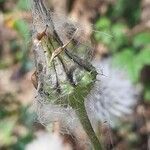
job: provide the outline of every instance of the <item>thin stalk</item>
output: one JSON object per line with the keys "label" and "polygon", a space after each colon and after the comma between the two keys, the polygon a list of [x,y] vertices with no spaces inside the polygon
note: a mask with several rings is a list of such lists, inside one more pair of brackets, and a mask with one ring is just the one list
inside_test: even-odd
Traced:
{"label": "thin stalk", "polygon": [[93,145],[94,150],[101,150],[103,149],[101,144],[99,140],[94,131],[88,116],[87,113],[85,106],[85,94],[87,97],[87,93],[89,93],[89,90],[86,89],[91,89],[91,86],[93,85],[87,85],[85,90],[82,86],[80,86],[76,87],[74,96],[72,97],[70,97],[70,101],[69,105],[75,110],[77,115],[79,119],[81,124],[82,124],[83,128],[85,131],[90,140],[92,145]]}
{"label": "thin stalk", "polygon": [[78,108],[77,112],[76,110],[76,114],[77,114],[82,125],[92,144],[94,148],[94,150],[101,150],[103,149],[100,142],[99,141],[92,127],[89,119],[87,115],[87,113],[84,106],[83,105],[85,104],[79,106],[82,108]]}

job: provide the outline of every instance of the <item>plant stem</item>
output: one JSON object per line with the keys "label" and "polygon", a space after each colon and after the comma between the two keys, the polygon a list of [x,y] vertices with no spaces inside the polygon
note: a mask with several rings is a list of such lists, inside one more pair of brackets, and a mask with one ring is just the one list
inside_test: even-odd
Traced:
{"label": "plant stem", "polygon": [[82,125],[92,144],[94,148],[94,150],[102,150],[102,148],[101,144],[98,139],[92,127],[89,119],[87,115],[87,113],[85,109],[84,102],[82,106],[80,103],[80,108],[78,107],[77,111],[76,109],[76,114],[77,114]]}
{"label": "plant stem", "polygon": [[83,128],[85,131],[90,140],[92,145],[93,145],[94,150],[101,150],[103,149],[101,144],[99,140],[94,131],[88,116],[87,113],[85,106],[85,94],[87,97],[87,93],[88,94],[90,90],[89,89],[91,89],[92,85],[91,86],[90,84],[86,86],[87,89],[84,89],[86,88],[80,86],[76,87],[74,97],[70,97],[70,106],[75,110],[77,115],[79,119],[81,124],[82,124]]}

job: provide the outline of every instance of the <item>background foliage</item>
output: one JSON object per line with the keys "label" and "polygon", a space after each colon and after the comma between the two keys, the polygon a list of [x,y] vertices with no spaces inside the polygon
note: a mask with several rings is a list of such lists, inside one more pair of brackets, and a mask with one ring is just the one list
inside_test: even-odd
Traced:
{"label": "background foliage", "polygon": [[[33,112],[30,112],[29,107],[31,103],[32,97],[27,97],[27,95],[32,95],[33,93],[32,87],[29,78],[33,69],[33,64],[31,48],[31,17],[29,12],[31,7],[30,1],[22,0],[16,0],[12,1],[8,0],[0,0],[0,32],[0,43],[0,74],[1,78],[0,83],[0,149],[8,149],[23,150],[27,144],[34,138],[35,132],[33,129],[37,130],[43,128],[39,124],[38,127],[33,126],[33,122],[35,122]],[[150,110],[149,106],[150,100],[150,31],[140,30],[135,33],[131,32],[139,25],[143,30],[144,24],[146,20],[142,19],[141,16],[143,11],[142,6],[142,0],[116,0],[115,3],[107,4],[107,11],[104,13],[97,13],[97,17],[93,21],[95,30],[101,31],[107,34],[101,34],[98,32],[93,33],[94,42],[96,45],[100,44],[104,45],[108,55],[112,57],[114,66],[119,66],[125,69],[128,74],[135,85],[139,84],[142,85],[143,89],[140,102],[145,110],[146,114],[149,114]],[[132,125],[122,125],[122,127],[114,131],[115,136],[122,140],[119,144],[125,145],[127,141],[130,148],[142,147],[145,143],[144,139],[148,140],[148,131],[140,134],[134,127],[134,121]],[[143,117],[139,116],[138,113],[134,117],[143,125],[138,125],[144,128],[146,123],[143,123]],[[71,5],[74,2],[70,2]],[[71,10],[70,6],[68,10]]]}

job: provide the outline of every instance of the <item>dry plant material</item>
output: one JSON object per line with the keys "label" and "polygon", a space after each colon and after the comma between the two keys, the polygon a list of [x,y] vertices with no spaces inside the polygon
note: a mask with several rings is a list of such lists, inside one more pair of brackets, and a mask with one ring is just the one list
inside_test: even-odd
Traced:
{"label": "dry plant material", "polygon": [[[90,50],[86,47],[81,47],[75,48],[73,44],[78,43],[77,38],[82,32],[80,32],[81,30],[67,19],[62,18],[56,18],[57,16],[47,9],[44,5],[42,0],[33,0],[33,5],[32,9],[33,21],[34,34],[33,35],[33,46],[35,58],[36,72],[36,76],[34,86],[37,87],[37,101],[36,99],[37,112],[39,113],[39,117],[44,117],[38,119],[45,124],[49,116],[50,109],[54,115],[50,118],[51,122],[58,121],[67,128],[71,128],[70,124],[67,117],[70,111],[69,118],[72,114],[73,119],[74,119],[72,112],[74,112],[82,125],[90,140],[95,150],[101,150],[101,145],[92,127],[85,108],[84,102],[85,98],[89,93],[92,87],[96,80],[97,73],[95,69],[90,62]],[[44,116],[44,113],[46,113],[48,116]],[[49,119],[47,123],[49,125]],[[76,123],[73,121],[72,119],[72,123]]]}
{"label": "dry plant material", "polygon": [[37,115],[40,122],[48,127],[51,122],[59,122],[61,125],[62,132],[73,133],[74,136],[77,129],[81,130],[82,126],[91,142],[95,150],[100,150],[102,147],[94,131],[96,128],[97,121],[107,121],[113,127],[116,121],[116,118],[120,117],[121,118],[123,114],[129,114],[132,112],[131,107],[136,103],[135,98],[135,91],[132,84],[123,72],[117,69],[113,69],[111,61],[104,62],[105,72],[109,76],[105,76],[101,74],[100,62],[96,62],[92,61],[92,54],[91,49],[88,44],[88,42],[84,45],[79,43],[85,40],[82,28],[76,23],[75,24],[63,16],[60,16],[50,11],[46,8],[41,0],[33,0],[33,6],[32,10],[33,18],[33,47],[35,59],[36,73],[35,72],[36,77],[33,79],[34,85],[37,89],[37,94],[35,104]]}

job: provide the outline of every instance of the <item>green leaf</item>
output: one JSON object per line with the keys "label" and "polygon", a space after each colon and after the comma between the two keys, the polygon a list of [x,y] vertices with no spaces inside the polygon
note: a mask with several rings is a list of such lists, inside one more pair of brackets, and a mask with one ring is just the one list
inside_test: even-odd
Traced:
{"label": "green leaf", "polygon": [[146,46],[146,45],[150,44],[150,33],[146,32],[148,33],[140,33],[136,35],[133,39],[133,45],[136,47],[142,46]]}
{"label": "green leaf", "polygon": [[18,8],[22,10],[29,10],[31,7],[31,1],[29,0],[19,0],[17,4]]}
{"label": "green leaf", "polygon": [[124,49],[120,52],[116,54],[115,53],[113,60],[114,58],[114,63],[122,65],[126,65],[127,63],[131,62],[134,56],[133,49],[131,48],[127,48],[125,49]]}
{"label": "green leaf", "polygon": [[0,140],[2,145],[7,145],[11,143],[12,143],[13,139],[12,133],[15,123],[15,121],[11,120],[4,120],[0,122]]}
{"label": "green leaf", "polygon": [[140,67],[136,66],[136,63],[134,51],[132,48],[127,48],[125,49],[121,52],[118,53],[114,55],[113,60],[113,64],[122,67],[120,68],[125,68],[123,69],[127,70],[127,72],[129,76],[132,80],[132,81],[137,82],[138,80],[139,72],[139,68]]}
{"label": "green leaf", "polygon": [[147,65],[150,64],[150,51],[149,47],[142,49],[138,54],[134,53],[134,49],[130,48],[123,49],[122,51],[114,55],[113,61],[115,65],[118,65],[125,68],[125,70],[126,68],[129,75],[134,82],[137,82],[139,78],[139,76],[141,69],[145,66],[143,65]]}
{"label": "green leaf", "polygon": [[120,23],[118,23],[112,26],[112,32],[115,37],[120,38],[118,37],[123,37],[125,35],[125,31],[127,27],[125,26],[127,25]]}
{"label": "green leaf", "polygon": [[95,26],[96,26],[96,30],[99,30],[95,32],[94,36],[96,40],[96,41],[100,41],[104,43],[105,44],[110,44],[111,40],[112,40],[112,36],[110,31],[111,23],[109,19],[105,17],[102,17],[102,18],[98,20]]}
{"label": "green leaf", "polygon": [[29,27],[27,22],[21,19],[19,19],[15,21],[14,26],[14,27],[20,34],[24,39],[26,42],[29,40],[30,36],[30,32]]}
{"label": "green leaf", "polygon": [[142,66],[142,68],[145,64],[146,65],[150,64],[150,47],[145,47],[147,48],[143,48],[138,54],[136,58],[138,64],[138,61]]}
{"label": "green leaf", "polygon": [[150,85],[148,86],[146,86],[144,92],[144,100],[148,101],[149,103],[150,101]]}
{"label": "green leaf", "polygon": [[123,44],[124,46],[127,42],[127,38],[125,34],[125,31],[127,27],[123,24],[122,23],[118,23],[112,26],[112,34],[114,38],[112,39],[115,39],[111,42],[114,42],[111,44],[115,46],[114,47],[115,51],[117,51],[119,47],[120,48]]}
{"label": "green leaf", "polygon": [[103,17],[99,19],[96,24],[96,29],[100,30],[103,29],[109,29],[111,25],[111,23],[109,19],[105,17]]}
{"label": "green leaf", "polygon": [[133,26],[137,24],[140,19],[141,9],[141,0],[116,0],[116,1],[115,5],[112,5],[110,10],[109,8],[108,11],[109,15],[113,20],[117,20],[118,21],[119,19],[124,20],[130,25],[128,26]]}

